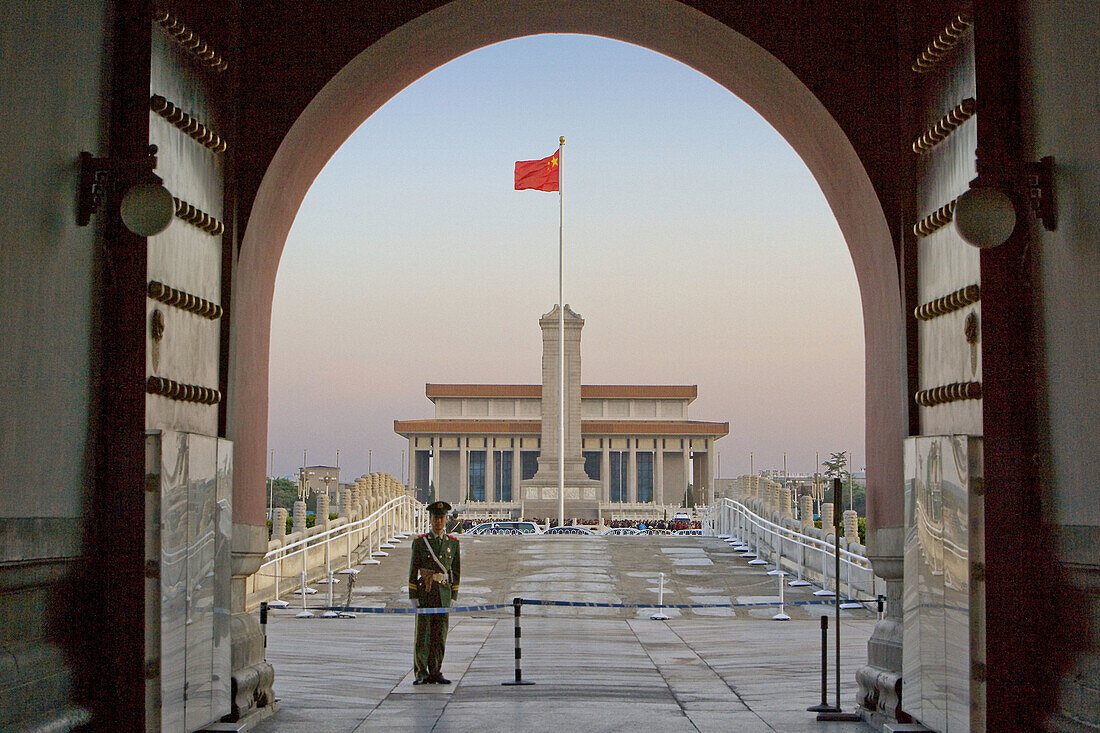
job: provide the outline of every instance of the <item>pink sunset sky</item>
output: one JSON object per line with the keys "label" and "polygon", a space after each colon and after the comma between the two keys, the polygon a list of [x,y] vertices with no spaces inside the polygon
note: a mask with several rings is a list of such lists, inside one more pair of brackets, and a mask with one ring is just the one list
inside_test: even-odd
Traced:
{"label": "pink sunset sky", "polygon": [[859,295],[850,255],[822,193],[796,154],[766,121],[732,94],[687,66],[635,46],[593,37],[555,35],[519,39],[482,49],[445,65],[411,85],[368,119],[334,156],[312,187],[296,217],[280,266],[273,303],[269,438],[276,476],[292,474],[302,463],[334,465],[338,448],[344,481],[375,469],[401,477],[402,439],[393,433],[393,420],[430,417],[433,405],[424,397],[425,382],[540,383],[541,342],[537,319],[557,302],[559,194],[513,190],[513,162],[550,155],[564,134],[565,300],[586,319],[582,343],[583,383],[698,384],[692,418],[730,422],[730,435],[719,442],[722,477],[747,474],[752,451],[756,470],[781,467],[785,451],[790,472],[814,470],[815,454],[850,449],[856,471],[864,462],[864,344]]}

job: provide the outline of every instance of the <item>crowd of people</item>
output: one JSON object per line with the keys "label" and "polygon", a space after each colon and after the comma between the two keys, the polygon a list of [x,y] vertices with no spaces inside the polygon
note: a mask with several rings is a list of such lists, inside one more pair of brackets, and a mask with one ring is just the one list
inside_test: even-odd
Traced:
{"label": "crowd of people", "polygon": [[613,528],[658,529],[673,531],[677,531],[687,529],[698,529],[702,527],[700,521],[676,520],[623,520],[611,520],[607,526]]}
{"label": "crowd of people", "polygon": [[[576,524],[597,531],[597,527],[601,529],[616,528],[657,529],[675,531],[686,529],[697,529],[701,527],[700,521],[676,520],[630,520],[624,519],[612,520],[604,525],[593,519],[577,519]],[[463,533],[487,520],[480,520],[453,518],[448,521],[447,528],[448,533]],[[532,522],[541,527],[546,527],[546,520],[538,517],[532,517],[521,520]],[[557,524],[551,520],[551,525]]]}

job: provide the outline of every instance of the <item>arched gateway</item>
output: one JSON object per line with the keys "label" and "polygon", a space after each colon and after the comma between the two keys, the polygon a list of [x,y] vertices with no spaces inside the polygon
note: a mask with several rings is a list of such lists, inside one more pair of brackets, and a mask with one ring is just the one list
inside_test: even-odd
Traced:
{"label": "arched gateway", "polygon": [[[21,394],[5,391],[15,422],[42,423],[11,442],[33,459],[5,450],[4,472],[16,477],[0,504],[0,607],[8,619],[63,599],[77,608],[25,627],[0,686],[0,715],[49,727],[90,715],[100,729],[139,729],[162,720],[162,693],[169,689],[191,728],[205,715],[250,716],[270,698],[272,681],[257,623],[244,612],[242,586],[267,548],[264,487],[271,299],[281,252],[295,214],[315,176],[356,127],[409,83],[464,53],[504,40],[540,33],[583,33],[637,44],[694,67],[748,103],[785,138],[815,176],[848,244],[860,288],[865,328],[869,553],[889,589],[887,618],[876,627],[860,677],[862,704],[880,722],[914,716],[935,727],[1010,729],[1022,720],[1095,720],[1095,678],[1085,642],[1070,642],[1071,616],[1087,617],[1079,588],[1095,593],[1100,516],[1071,454],[1094,460],[1097,449],[1076,439],[1095,429],[1094,383],[1073,375],[1074,347],[1096,349],[1094,248],[1083,245],[1097,219],[1094,175],[1060,181],[1079,195],[1064,197],[1063,229],[1050,236],[1025,219],[1005,245],[977,254],[947,225],[981,158],[983,182],[1011,189],[1025,213],[1028,186],[1015,167],[1044,143],[1082,161],[1075,170],[1095,171],[1095,121],[1070,126],[1097,83],[1083,39],[1098,24],[1087,3],[978,0],[879,3],[692,0],[484,0],[296,3],[115,0],[100,7],[48,3],[12,10],[4,47],[21,81],[1,94],[16,128],[41,131],[41,140],[0,130],[0,138],[29,172],[98,142],[128,183],[144,165],[150,142],[159,146],[156,170],[178,200],[173,227],[148,239],[126,232],[118,218],[120,187],[108,187],[93,229],[72,230],[68,179],[17,172],[3,185],[22,216],[5,220],[4,272],[33,273],[5,296],[24,339],[2,358]],[[210,503],[194,515],[205,522],[232,505],[232,529],[208,558],[211,577],[225,578],[231,619],[216,618],[202,642],[221,659],[193,681],[220,683],[201,706],[190,676],[165,684],[170,665],[162,650],[178,641],[159,625],[167,567],[159,553],[156,479],[188,487],[164,460],[184,456]],[[28,343],[73,335],[90,357],[43,359]],[[50,460],[60,466],[51,506],[22,485],[49,472],[21,469]],[[48,325],[37,315],[57,290],[75,288],[77,302]],[[908,614],[927,603],[968,609],[947,622]],[[921,551],[966,526],[972,530],[949,557]],[[1044,281],[1032,253],[1043,251],[1069,286]],[[77,403],[76,413],[36,410],[42,394]],[[947,638],[961,645],[949,663],[921,652]],[[948,493],[946,457],[968,469]],[[145,431],[198,436],[193,443],[157,441]],[[58,264],[56,241],[88,255]],[[1081,31],[1063,43],[1064,17],[1072,17]],[[34,668],[46,682],[25,682],[18,670]],[[1061,349],[1043,350],[1043,326]],[[920,558],[954,562],[951,573]],[[69,438],[60,451],[50,432]]]}
{"label": "arched gateway", "polygon": [[[234,520],[237,526],[263,524],[266,431],[253,429],[267,424],[268,360],[272,294],[281,251],[298,208],[312,182],[337,149],[365,119],[411,82],[464,53],[507,39],[543,33],[581,33],[625,41],[665,54],[703,73],[741,98],[772,124],[802,158],[821,187],[850,249],[861,293],[866,341],[867,469],[872,552],[887,561],[880,573],[896,584],[900,579],[902,441],[906,433],[904,319],[895,245],[877,188],[851,137],[865,136],[883,123],[860,114],[846,131],[806,83],[829,85],[831,73],[804,81],[776,56],[728,25],[682,3],[665,0],[622,0],[594,5],[582,2],[520,3],[497,0],[458,0],[397,25],[325,78],[310,80],[323,83],[287,129],[257,185],[234,274],[229,430],[235,444]],[[854,94],[894,76],[893,60],[884,59],[890,66],[854,83],[849,93]],[[888,687],[876,696],[886,701],[901,668],[896,665],[872,673]],[[884,151],[865,138],[866,155],[875,166]],[[894,194],[881,168],[877,173],[889,205]],[[829,20],[844,26],[850,18]],[[901,644],[896,632],[889,642]]]}

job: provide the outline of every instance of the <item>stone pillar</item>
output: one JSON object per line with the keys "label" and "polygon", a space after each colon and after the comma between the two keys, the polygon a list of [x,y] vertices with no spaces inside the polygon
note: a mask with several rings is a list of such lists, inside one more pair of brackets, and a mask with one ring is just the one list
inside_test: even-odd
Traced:
{"label": "stone pillar", "polygon": [[305,532],[306,528],[306,502],[299,500],[294,503],[293,510],[293,533]]}
{"label": "stone pillar", "polygon": [[656,506],[664,508],[664,483],[663,438],[657,438],[655,442],[656,446],[654,460],[654,502]]}
{"label": "stone pillar", "polygon": [[781,497],[780,506],[781,519],[789,519],[793,518],[790,489],[786,485],[781,485],[780,488]]}
{"label": "stone pillar", "polygon": [[867,644],[867,664],[857,670],[858,693],[860,705],[871,714],[871,721],[897,720],[901,711],[903,644],[904,559],[900,556],[889,558],[880,556],[872,559],[875,574],[884,579],[886,586],[885,615],[876,625]]}
{"label": "stone pillar", "polygon": [[842,512],[842,520],[844,528],[844,536],[846,541],[850,543],[860,543],[858,532],[858,515],[856,511],[850,509]]}
{"label": "stone pillar", "polygon": [[[431,474],[432,472],[431,485],[434,487],[435,493],[434,499],[439,499],[442,495],[442,491],[440,484],[441,444],[441,440],[440,436],[433,436],[432,441],[432,459]],[[429,493],[429,498],[433,498]]]}
{"label": "stone pillar", "polygon": [[520,489],[520,484],[522,480],[522,465],[520,445],[521,438],[513,438],[512,462],[511,502],[518,502],[522,501],[522,493]]}
{"label": "stone pillar", "polygon": [[497,501],[495,481],[495,452],[494,439],[488,436],[485,441],[486,446],[485,451],[485,463],[484,480],[485,482],[484,495],[486,501]]}
{"label": "stone pillar", "polygon": [[352,487],[342,493],[340,498],[339,515],[347,521],[351,521],[351,514],[353,503],[355,488],[355,484]]}
{"label": "stone pillar", "polygon": [[407,464],[405,469],[407,478],[407,486],[414,488],[413,496],[416,497],[416,489],[420,488],[417,484],[417,478],[415,474],[416,461],[415,460],[416,452],[414,448],[414,441],[410,438],[406,456],[407,458]]}
{"label": "stone pillar", "polygon": [[329,520],[329,498],[326,492],[325,494],[319,495],[317,499],[316,520],[316,526],[323,526],[327,527]]}
{"label": "stone pillar", "polygon": [[281,541],[285,540],[286,534],[286,520],[288,516],[288,512],[285,508],[279,507],[274,509],[273,527],[272,534],[272,539]]}
{"label": "stone pillar", "polygon": [[355,484],[352,507],[356,518],[361,520],[364,516],[364,511],[368,488],[365,477],[360,477]]}
{"label": "stone pillar", "polygon": [[560,363],[558,322],[559,313],[557,306],[541,317],[539,322],[542,333],[543,350],[542,355],[541,444],[537,473],[532,482],[542,485],[557,486],[559,452],[564,453],[565,486],[589,486],[593,485],[584,472],[581,432],[581,362],[580,343],[584,320],[567,306],[564,307],[564,363],[565,407],[564,446],[559,446],[559,401]]}
{"label": "stone pillar", "polygon": [[799,497],[801,519],[800,519],[802,531],[805,532],[805,530],[814,526],[813,513],[813,499],[812,495],[805,494]]}
{"label": "stone pillar", "polygon": [[609,456],[610,450],[610,438],[605,437],[601,439],[601,487],[602,497],[601,501],[606,504],[610,502],[610,460]]}
{"label": "stone pillar", "polygon": [[459,502],[466,502],[469,497],[469,454],[468,439],[464,436],[458,436],[459,448]]}
{"label": "stone pillar", "polygon": [[706,482],[706,503],[709,505],[714,503],[715,499],[717,472],[717,453],[714,439],[707,439],[708,452],[706,466],[707,473]]}
{"label": "stone pillar", "polygon": [[692,483],[692,466],[690,446],[690,441],[684,438],[683,443],[682,453],[684,464],[683,474],[684,480],[683,492],[684,490],[686,493],[687,486]]}
{"label": "stone pillar", "polygon": [[627,502],[634,503],[638,502],[637,489],[637,462],[636,439],[632,437],[627,439],[628,449],[627,472]]}
{"label": "stone pillar", "polygon": [[[230,720],[237,721],[276,701],[273,690],[274,669],[265,659],[265,639],[256,615],[245,610],[246,589],[249,577],[258,572],[268,547],[266,527],[234,523],[230,564],[231,585],[230,602],[229,637],[232,675]],[[285,538],[287,510],[280,508],[274,511],[273,537]]]}
{"label": "stone pillar", "polygon": [[821,512],[822,530],[825,535],[835,532],[834,523],[834,504],[830,503],[823,503],[821,506]]}

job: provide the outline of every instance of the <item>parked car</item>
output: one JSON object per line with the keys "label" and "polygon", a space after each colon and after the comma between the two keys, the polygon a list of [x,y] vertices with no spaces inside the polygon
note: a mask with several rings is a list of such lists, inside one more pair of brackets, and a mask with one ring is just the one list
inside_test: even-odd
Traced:
{"label": "parked car", "polygon": [[467,534],[540,534],[539,526],[532,522],[520,521],[497,521],[495,522],[488,522],[479,524],[472,528]]}
{"label": "parked car", "polygon": [[586,528],[578,526],[559,526],[557,527],[553,527],[545,531],[543,534],[564,535],[594,535],[596,533]]}
{"label": "parked car", "polygon": [[521,535],[524,533],[517,529],[510,527],[505,527],[491,526],[476,528],[465,534],[490,535]]}
{"label": "parked car", "polygon": [[602,534],[607,535],[640,535],[645,533],[637,528],[623,527],[613,528],[604,531]]}

